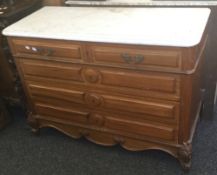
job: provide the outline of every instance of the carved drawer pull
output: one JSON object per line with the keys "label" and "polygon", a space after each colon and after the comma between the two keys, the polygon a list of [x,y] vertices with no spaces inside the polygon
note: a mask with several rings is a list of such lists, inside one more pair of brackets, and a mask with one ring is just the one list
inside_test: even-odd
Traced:
{"label": "carved drawer pull", "polygon": [[128,53],[124,53],[122,54],[121,55],[121,56],[125,62],[129,64],[130,63],[132,62],[132,58]]}
{"label": "carved drawer pull", "polygon": [[31,51],[32,52],[37,53],[43,56],[51,56],[53,54],[54,50],[50,48],[43,48],[31,46],[26,45],[25,48],[27,51]]}

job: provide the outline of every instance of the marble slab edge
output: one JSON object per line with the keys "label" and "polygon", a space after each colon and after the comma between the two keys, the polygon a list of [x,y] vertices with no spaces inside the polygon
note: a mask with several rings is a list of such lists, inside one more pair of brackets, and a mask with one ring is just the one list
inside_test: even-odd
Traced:
{"label": "marble slab edge", "polygon": [[87,1],[81,0],[83,1],[75,0],[69,1],[71,0],[65,2],[65,4],[69,6],[111,6],[115,7],[116,6],[118,7],[122,6],[127,7],[131,7],[136,6],[134,7],[143,6],[217,6],[217,0],[215,1],[161,1],[143,0],[144,1],[138,0],[139,1],[133,0],[128,1],[130,0],[123,1],[115,0],[97,1]]}

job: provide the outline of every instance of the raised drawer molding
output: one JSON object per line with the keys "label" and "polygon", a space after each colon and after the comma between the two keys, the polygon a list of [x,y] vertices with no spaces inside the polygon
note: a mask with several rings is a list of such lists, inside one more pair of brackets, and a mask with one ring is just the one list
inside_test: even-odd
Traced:
{"label": "raised drawer molding", "polygon": [[[203,102],[200,86],[201,82],[200,78],[204,57],[204,51],[208,37],[205,22],[198,43],[193,45],[181,45],[182,39],[176,46],[171,40],[171,47],[165,39],[165,45],[144,43],[137,44],[129,41],[125,43],[121,40],[117,42],[103,42],[79,39],[73,29],[71,35],[77,39],[58,38],[58,29],[52,37],[45,35],[31,35],[32,37],[25,36],[22,32],[18,23],[10,33],[10,27],[3,32],[8,36],[8,40],[25,90],[28,103],[29,113],[28,120],[34,132],[38,132],[41,127],[52,127],[74,138],[84,137],[98,144],[110,146],[118,144],[129,150],[136,151],[150,149],[160,149],[170,154],[179,160],[183,168],[189,169],[191,164],[192,140]],[[72,26],[79,28],[80,26],[72,19]],[[35,32],[26,26],[22,31]],[[113,8],[109,13],[118,15]],[[33,26],[39,31],[46,32],[37,26]],[[20,31],[21,35],[13,34],[14,31]],[[83,11],[91,9],[76,8],[75,11],[79,9]],[[43,16],[43,10],[37,12]],[[71,8],[60,8],[66,11]],[[200,13],[200,8],[195,11]],[[49,11],[50,8],[43,9]],[[52,7],[53,12],[51,16],[55,14]],[[32,20],[35,19],[33,13]]]}
{"label": "raised drawer molding", "polygon": [[180,52],[176,50],[158,49],[143,47],[140,48],[136,47],[126,47],[128,46],[123,47],[105,46],[100,46],[94,45],[89,47],[92,60],[97,63],[106,64],[116,65],[129,67],[132,66],[148,68],[164,68],[174,70],[181,70],[181,54]]}

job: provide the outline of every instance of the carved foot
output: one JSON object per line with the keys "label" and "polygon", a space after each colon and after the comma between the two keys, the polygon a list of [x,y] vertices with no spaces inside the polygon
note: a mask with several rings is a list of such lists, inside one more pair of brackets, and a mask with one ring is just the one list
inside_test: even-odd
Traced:
{"label": "carved foot", "polygon": [[39,135],[40,134],[40,130],[38,121],[34,118],[32,112],[29,112],[28,117],[28,123],[31,127],[31,130],[34,135]]}
{"label": "carved foot", "polygon": [[185,171],[189,171],[189,170],[191,166],[192,150],[192,144],[190,143],[184,143],[180,148],[178,154],[178,158],[182,167],[184,170]]}

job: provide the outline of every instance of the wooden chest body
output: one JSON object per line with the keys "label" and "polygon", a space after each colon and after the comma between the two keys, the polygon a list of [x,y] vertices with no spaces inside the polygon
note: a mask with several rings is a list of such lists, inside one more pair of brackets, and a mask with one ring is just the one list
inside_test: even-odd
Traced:
{"label": "wooden chest body", "polygon": [[203,52],[208,35],[204,33],[203,40],[197,45],[191,48],[177,47],[145,46],[121,44],[113,44],[67,41],[44,39],[38,39],[15,37],[9,37],[9,41],[25,90],[28,101],[29,109],[29,115],[28,120],[35,132],[42,127],[53,127],[74,138],[79,138],[83,136],[92,141],[98,144],[109,146],[119,144],[126,149],[135,151],[149,149],[159,149],[167,152],[179,159],[184,168],[190,168],[192,138],[194,133],[202,102],[202,98],[200,86],[200,71],[203,59]]}

